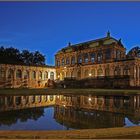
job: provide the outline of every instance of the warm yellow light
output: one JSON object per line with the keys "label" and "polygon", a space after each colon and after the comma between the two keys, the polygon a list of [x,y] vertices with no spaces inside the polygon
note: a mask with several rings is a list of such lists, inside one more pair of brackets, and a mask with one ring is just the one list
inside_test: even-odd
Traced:
{"label": "warm yellow light", "polygon": [[67,68],[65,67],[64,67],[65,69]]}
{"label": "warm yellow light", "polygon": [[91,74],[90,72],[89,76],[93,75]]}
{"label": "warm yellow light", "polygon": [[60,78],[60,75],[58,75],[58,78]]}
{"label": "warm yellow light", "polygon": [[88,100],[91,101],[91,100],[90,96]]}

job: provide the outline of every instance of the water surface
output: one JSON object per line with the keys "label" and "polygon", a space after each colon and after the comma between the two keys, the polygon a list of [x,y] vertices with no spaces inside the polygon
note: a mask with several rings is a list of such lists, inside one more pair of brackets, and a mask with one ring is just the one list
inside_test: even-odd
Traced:
{"label": "water surface", "polygon": [[42,95],[19,96],[21,95],[15,96],[0,96],[0,130],[63,130],[80,129],[103,128],[124,127],[140,125],[140,95],[133,95],[104,95],[100,96],[96,95]]}

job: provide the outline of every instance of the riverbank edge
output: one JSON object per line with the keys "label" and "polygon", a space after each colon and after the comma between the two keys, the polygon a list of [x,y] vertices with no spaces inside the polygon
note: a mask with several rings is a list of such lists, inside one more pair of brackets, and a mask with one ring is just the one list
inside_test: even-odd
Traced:
{"label": "riverbank edge", "polygon": [[140,126],[133,126],[135,127],[131,127],[123,128],[125,127],[112,128],[96,129],[92,129],[74,130],[68,130],[50,131],[51,130],[47,131],[27,131],[0,131],[0,139],[101,139],[124,138],[140,138]]}
{"label": "riverbank edge", "polygon": [[0,89],[0,95],[35,95],[33,94],[38,95],[47,95],[51,94],[55,95],[60,94],[66,94],[79,95],[77,94],[82,95],[88,94],[95,95],[101,95],[105,94],[107,95],[111,95],[115,94],[120,95],[127,94],[125,95],[134,94],[140,94],[140,90],[128,89],[95,89],[91,88],[87,89],[61,89],[53,88],[55,89],[48,88],[44,88],[46,89]]}

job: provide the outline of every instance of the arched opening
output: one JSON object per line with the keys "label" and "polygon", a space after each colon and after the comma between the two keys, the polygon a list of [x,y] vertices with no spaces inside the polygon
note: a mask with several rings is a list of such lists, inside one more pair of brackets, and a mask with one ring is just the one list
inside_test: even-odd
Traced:
{"label": "arched opening", "polygon": [[81,76],[81,70],[78,70],[77,75],[77,76],[80,80]]}
{"label": "arched opening", "polygon": [[53,80],[54,80],[54,72],[50,72],[50,79]]}
{"label": "arched opening", "polygon": [[32,79],[36,79],[36,72],[34,70],[32,73]]}
{"label": "arched opening", "polygon": [[44,78],[45,80],[48,79],[48,74],[47,70],[44,74]]}
{"label": "arched opening", "polygon": [[17,70],[16,73],[16,78],[22,78],[22,71],[21,70]]}
{"label": "arched opening", "polygon": [[9,69],[8,72],[8,78],[11,79],[9,78],[13,79],[14,77],[14,71],[11,69]]}
{"label": "arched opening", "polygon": [[103,76],[103,72],[102,68],[99,68],[97,71],[97,75],[99,76]]}
{"label": "arched opening", "polygon": [[95,69],[92,69],[91,72],[91,76],[94,77],[95,77]]}
{"label": "arched opening", "polygon": [[5,78],[5,70],[2,68],[0,68],[0,78]]}
{"label": "arched opening", "polygon": [[41,70],[40,72],[39,70],[39,78],[38,76],[39,80],[42,80],[43,79],[42,74]]}
{"label": "arched opening", "polygon": [[89,75],[89,70],[85,70],[84,75],[86,79]]}
{"label": "arched opening", "polygon": [[114,71],[114,75],[117,76],[121,75],[121,71],[119,67],[116,67]]}
{"label": "arched opening", "polygon": [[127,76],[130,75],[130,70],[128,66],[125,66],[123,70],[123,75]]}
{"label": "arched opening", "polygon": [[109,76],[110,74],[109,75],[110,71],[109,73],[109,68],[106,68],[105,71],[105,76]]}
{"label": "arched opening", "polygon": [[25,70],[27,71],[24,71],[24,79],[28,79],[29,77],[29,71]]}

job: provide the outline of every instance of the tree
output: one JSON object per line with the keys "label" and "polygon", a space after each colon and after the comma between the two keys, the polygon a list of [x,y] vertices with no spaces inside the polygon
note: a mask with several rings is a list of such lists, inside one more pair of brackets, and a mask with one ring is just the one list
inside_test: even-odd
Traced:
{"label": "tree", "polygon": [[127,53],[127,57],[130,58],[139,57],[140,59],[140,47],[138,46],[137,46],[133,48]]}
{"label": "tree", "polygon": [[0,63],[13,64],[18,64],[33,65],[45,65],[45,56],[40,53],[39,51],[33,52],[27,51],[29,50],[24,50],[21,52],[17,49],[12,47],[8,48],[4,48],[3,46],[1,47],[0,48]]}

